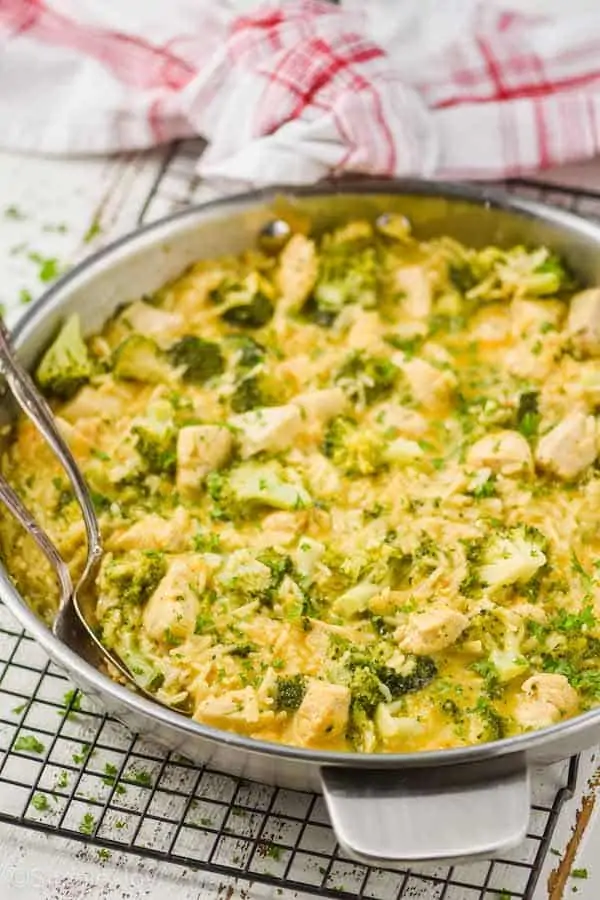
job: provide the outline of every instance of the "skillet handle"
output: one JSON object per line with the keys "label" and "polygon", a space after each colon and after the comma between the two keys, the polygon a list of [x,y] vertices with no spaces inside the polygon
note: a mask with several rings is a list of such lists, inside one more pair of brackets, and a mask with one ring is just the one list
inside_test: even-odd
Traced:
{"label": "skillet handle", "polygon": [[433,768],[372,770],[323,767],[320,772],[324,796],[333,828],[341,847],[347,854],[363,863],[395,868],[426,861],[455,861],[497,856],[522,842],[525,838],[530,815],[530,786],[529,771],[522,756],[512,756],[473,764]]}

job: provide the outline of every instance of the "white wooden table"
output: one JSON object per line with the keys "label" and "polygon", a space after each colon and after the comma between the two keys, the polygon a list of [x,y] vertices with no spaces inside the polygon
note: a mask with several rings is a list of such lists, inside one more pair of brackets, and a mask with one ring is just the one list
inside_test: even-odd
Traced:
{"label": "white wooden table", "polygon": [[[0,154],[0,300],[12,324],[27,305],[40,294],[56,274],[110,240],[146,221],[159,217],[190,201],[208,199],[209,191],[191,177],[193,162],[201,147],[200,142],[190,142],[178,149],[167,147],[145,154],[133,154],[116,158],[61,161]],[[201,871],[192,871],[122,853],[103,859],[96,849],[57,837],[0,825],[0,897],[10,900],[70,900],[126,897],[136,900],[147,897],[168,898],[176,892],[178,899],[211,898],[293,896],[285,890],[253,886],[248,894],[248,884],[204,875]],[[583,805],[589,811],[594,790],[587,785],[595,770],[594,753],[583,756],[576,794],[562,809],[550,851],[545,859],[535,895],[536,900],[550,896],[547,881],[552,869],[587,869],[588,879],[567,877],[563,889],[552,892],[552,900],[574,896],[582,900],[596,900],[600,895],[600,831],[595,808],[582,830],[575,855],[562,862],[576,819]],[[599,194],[597,200],[590,194],[582,210],[600,215],[600,166],[594,164],[551,174],[550,179],[560,184],[583,185]],[[552,796],[564,775],[564,768],[556,767],[536,776],[536,789]],[[477,895],[465,889],[447,889],[444,900],[469,900]],[[410,895],[428,899],[441,896],[439,891],[420,890]],[[0,719],[9,715],[7,698],[0,693]],[[0,789],[0,808],[10,802],[6,788]]]}

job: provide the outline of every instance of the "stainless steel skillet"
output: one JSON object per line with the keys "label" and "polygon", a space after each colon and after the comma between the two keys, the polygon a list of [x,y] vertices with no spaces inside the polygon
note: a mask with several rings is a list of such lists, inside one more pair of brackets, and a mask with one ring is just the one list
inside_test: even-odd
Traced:
{"label": "stainless steel skillet", "polygon": [[[0,595],[22,624],[85,692],[96,697],[105,709],[136,729],[192,758],[233,773],[284,786],[323,791],[338,838],[345,849],[365,862],[392,865],[426,859],[484,856],[503,852],[523,837],[529,814],[529,769],[534,765],[557,760],[597,742],[600,735],[600,709],[544,730],[487,745],[417,754],[344,754],[305,750],[256,741],[204,726],[117,685],[58,641],[30,610],[0,568]],[[98,330],[119,305],[156,289],[198,258],[238,252],[252,245],[262,226],[281,212],[281,199],[301,214],[308,215],[317,231],[352,217],[374,217],[384,212],[400,212],[409,217],[418,236],[451,235],[473,245],[526,243],[547,244],[566,256],[574,270],[589,284],[600,284],[600,227],[558,210],[496,195],[488,190],[427,183],[364,180],[356,183],[303,189],[281,188],[232,198],[185,211],[129,235],[75,268],[28,311],[12,336],[22,362],[32,367],[65,315],[79,311],[86,333]],[[15,412],[7,398],[0,407],[1,420],[8,421]]]}

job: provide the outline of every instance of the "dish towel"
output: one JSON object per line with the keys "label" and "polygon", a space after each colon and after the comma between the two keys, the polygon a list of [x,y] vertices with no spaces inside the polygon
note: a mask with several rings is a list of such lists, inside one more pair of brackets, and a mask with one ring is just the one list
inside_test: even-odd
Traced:
{"label": "dish towel", "polygon": [[197,165],[200,176],[238,187],[278,182],[303,183],[345,171],[383,175],[481,179],[497,179],[593,156],[600,151],[600,11],[551,17],[528,15],[483,0],[346,0],[337,6],[323,0],[291,0],[259,4],[219,0],[0,0],[0,145],[10,149],[55,154],[108,153],[142,148],[192,135],[201,135],[209,142]]}

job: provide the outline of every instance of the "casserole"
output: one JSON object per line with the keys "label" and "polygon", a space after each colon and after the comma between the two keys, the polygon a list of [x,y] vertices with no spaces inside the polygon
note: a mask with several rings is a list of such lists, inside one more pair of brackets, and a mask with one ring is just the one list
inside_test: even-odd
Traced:
{"label": "casserole", "polygon": [[[527,812],[527,765],[532,761],[559,758],[571,749],[570,741],[592,742],[598,720],[595,711],[535,734],[467,749],[386,756],[345,754],[280,747],[215,731],[159,709],[112,684],[53,641],[23,605],[8,580],[2,576],[7,602],[56,660],[71,671],[86,691],[100,694],[109,711],[122,716],[126,707],[146,733],[151,720],[153,735],[186,754],[245,775],[290,786],[317,787],[319,776],[341,844],[363,860],[409,860],[417,858],[443,858],[466,853],[483,854],[506,848],[523,834]],[[198,258],[239,252],[252,244],[260,227],[273,217],[273,194],[264,193],[210,205],[156,224],[104,251],[56,286],[21,325],[14,339],[25,363],[31,366],[63,317],[78,310],[86,333],[97,331],[117,307],[131,298],[131,284],[136,295],[150,293]],[[418,236],[449,235],[472,245],[546,244],[563,255],[583,281],[594,283],[596,229],[573,218],[527,204],[503,202],[486,193],[419,185],[364,182],[359,186],[288,192],[288,201],[321,229],[352,218],[372,218],[382,212],[399,212],[409,217]],[[434,777],[428,769],[440,766]],[[460,786],[460,804],[454,799]],[[366,778],[366,769],[376,770]]]}

